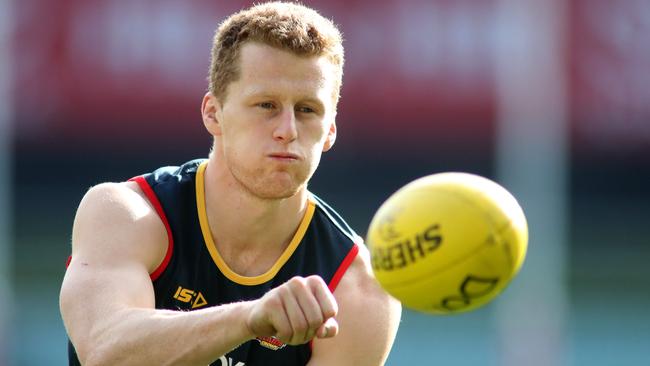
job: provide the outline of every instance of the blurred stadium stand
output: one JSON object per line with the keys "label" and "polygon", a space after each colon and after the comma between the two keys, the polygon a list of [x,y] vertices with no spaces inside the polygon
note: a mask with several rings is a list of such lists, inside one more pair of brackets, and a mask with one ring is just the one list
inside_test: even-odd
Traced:
{"label": "blurred stadium stand", "polygon": [[[209,51],[215,25],[227,15],[251,3],[242,1],[118,0],[11,1],[13,127],[13,237],[12,262],[14,312],[10,332],[8,365],[65,364],[65,333],[58,311],[58,292],[70,246],[70,230],[76,206],[87,188],[100,182],[124,180],[162,165],[174,165],[207,154],[211,141],[200,122],[199,105],[206,86]],[[496,178],[495,150],[498,109],[494,57],[504,39],[516,41],[520,29],[511,28],[511,38],[498,36],[497,0],[334,0],[305,2],[339,23],[344,34],[347,60],[338,118],[339,138],[335,149],[326,155],[310,187],[336,207],[360,234],[364,234],[372,214],[389,194],[415,177],[442,171],[465,171]],[[567,269],[568,306],[563,365],[650,364],[645,346],[650,345],[650,268],[650,136],[650,2],[642,0],[560,0],[567,6],[566,43],[561,57],[566,75],[568,151]],[[469,314],[453,317],[429,317],[406,311],[389,365],[446,363],[456,365],[503,365],[495,334],[494,306]],[[539,245],[544,245],[544,233],[531,228]]]}

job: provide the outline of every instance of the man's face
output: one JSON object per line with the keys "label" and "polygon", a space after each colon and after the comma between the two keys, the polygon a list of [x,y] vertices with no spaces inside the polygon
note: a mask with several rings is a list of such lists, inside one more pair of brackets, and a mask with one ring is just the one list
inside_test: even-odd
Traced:
{"label": "man's face", "polygon": [[335,140],[336,130],[334,122],[335,114],[334,90],[337,72],[334,65],[323,57],[300,57],[288,52],[258,43],[246,43],[240,51],[240,78],[228,86],[225,100],[216,103],[214,127],[207,123],[208,130],[216,137],[215,153],[220,155],[236,182],[254,195],[262,198],[273,199],[290,197],[303,188],[318,166],[322,152],[329,150]]}

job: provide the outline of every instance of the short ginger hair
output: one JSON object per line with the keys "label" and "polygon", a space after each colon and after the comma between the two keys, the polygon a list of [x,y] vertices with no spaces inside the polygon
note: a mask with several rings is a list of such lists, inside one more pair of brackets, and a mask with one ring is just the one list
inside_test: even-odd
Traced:
{"label": "short ginger hair", "polygon": [[209,91],[216,97],[223,102],[227,96],[228,85],[240,77],[239,56],[242,45],[248,42],[259,42],[279,49],[288,51],[300,56],[325,56],[337,69],[334,100],[338,100],[343,75],[344,53],[341,33],[333,22],[320,15],[317,11],[297,3],[281,2],[269,2],[256,5],[238,12],[225,19],[219,26],[216,32],[212,47],[209,74]]}

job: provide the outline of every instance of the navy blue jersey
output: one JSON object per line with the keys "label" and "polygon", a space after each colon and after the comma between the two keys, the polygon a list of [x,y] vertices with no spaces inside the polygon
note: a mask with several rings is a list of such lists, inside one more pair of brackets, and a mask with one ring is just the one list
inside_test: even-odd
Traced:
{"label": "navy blue jersey", "polygon": [[[357,236],[334,210],[313,194],[309,194],[308,207],[294,237],[276,262],[266,273],[252,277],[241,276],[230,269],[218,253],[209,230],[205,205],[204,174],[207,160],[195,160],[178,167],[165,167],[148,174],[134,178],[160,216],[167,230],[169,240],[167,253],[161,265],[151,274],[155,295],[156,308],[189,311],[217,305],[260,298],[269,290],[282,284],[295,276],[320,275],[333,292],[345,272],[358,253]],[[286,345],[273,337],[248,341],[215,361],[212,365],[246,366],[261,365],[305,365],[311,357],[311,344],[295,346]],[[71,366],[76,360],[74,349],[70,346]]]}

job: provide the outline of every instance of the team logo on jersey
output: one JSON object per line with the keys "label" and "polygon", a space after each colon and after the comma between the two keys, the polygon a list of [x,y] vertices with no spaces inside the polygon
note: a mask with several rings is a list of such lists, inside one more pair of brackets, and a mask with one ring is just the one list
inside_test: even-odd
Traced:
{"label": "team logo on jersey", "polygon": [[233,358],[224,356],[222,356],[218,359],[220,363],[220,366],[245,366],[247,365],[243,362],[241,362],[233,360]]}
{"label": "team logo on jersey", "polygon": [[184,303],[190,303],[192,309],[198,308],[207,305],[207,302],[201,292],[199,292],[178,286],[177,290],[174,295],[173,298]]}
{"label": "team logo on jersey", "polygon": [[286,344],[282,342],[278,339],[274,337],[257,337],[256,339],[262,346],[272,350],[277,350],[282,348],[286,346]]}

